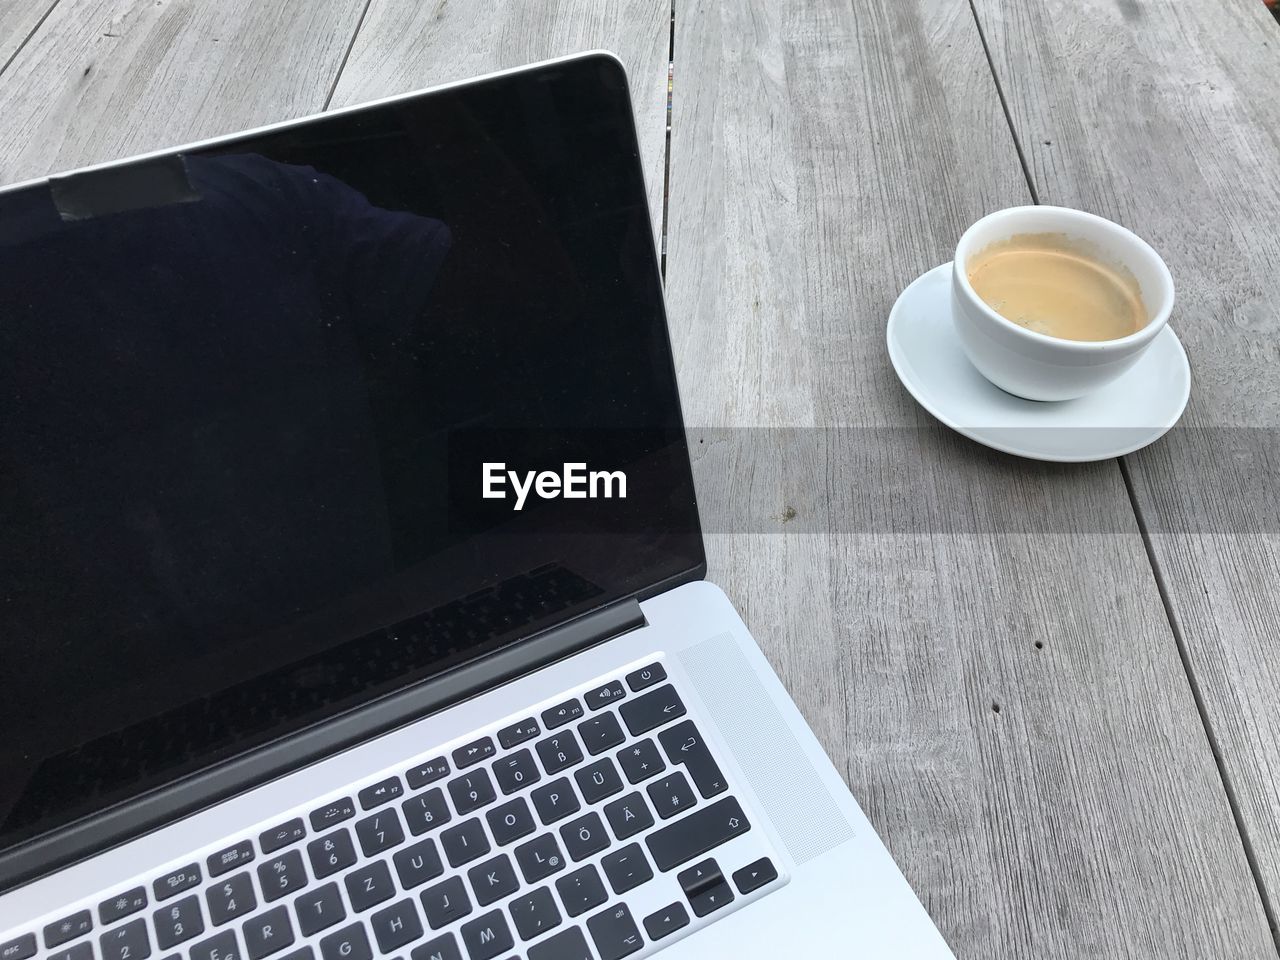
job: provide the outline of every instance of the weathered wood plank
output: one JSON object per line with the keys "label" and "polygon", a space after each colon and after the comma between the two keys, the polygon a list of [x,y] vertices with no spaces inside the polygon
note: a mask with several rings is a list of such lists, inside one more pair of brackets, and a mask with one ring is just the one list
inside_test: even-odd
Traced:
{"label": "weathered wood plank", "polygon": [[336,107],[586,50],[607,49],[618,55],[628,70],[655,232],[661,229],[671,6],[669,0],[622,0],[606,3],[595,0],[517,0],[497,3],[409,2],[402,0],[373,0],[333,98]]}
{"label": "weathered wood plank", "polygon": [[364,0],[294,0],[272,4],[227,0],[211,3],[181,0],[62,0],[0,78],[0,181],[5,183],[318,111],[324,105],[359,19]]}
{"label": "weathered wood plank", "polygon": [[54,6],[58,0],[42,0],[35,2],[28,0],[0,0],[0,75],[6,66]]}
{"label": "weathered wood plank", "polygon": [[[934,0],[788,0],[694,0],[677,6],[667,277],[687,417],[702,425],[696,471],[711,536],[712,578],[725,586],[960,957],[1273,956],[1271,938],[1116,465],[1066,468],[1029,464],[982,450],[932,424],[896,383],[884,350],[884,322],[897,291],[922,271],[946,260],[963,227],[988,210],[1029,199],[968,5]],[[823,434],[781,428],[844,427]]]}
{"label": "weathered wood plank", "polygon": [[1130,225],[1162,251],[1174,276],[1179,301],[1171,322],[1186,346],[1193,368],[1193,393],[1182,427],[1153,448],[1127,459],[1135,493],[1222,764],[1236,798],[1273,918],[1280,912],[1280,595],[1275,588],[1280,564],[1280,269],[1280,74],[1280,30],[1261,4],[1246,0],[1162,4],[1085,0],[1016,4],[977,0],[977,7],[1041,201],[1090,209]]}

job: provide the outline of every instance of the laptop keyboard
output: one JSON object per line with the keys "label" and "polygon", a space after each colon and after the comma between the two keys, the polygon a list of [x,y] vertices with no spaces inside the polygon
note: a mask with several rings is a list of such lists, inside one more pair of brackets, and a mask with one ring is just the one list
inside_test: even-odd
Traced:
{"label": "laptop keyboard", "polygon": [[187,864],[42,927],[0,943],[0,960],[27,960],[39,952],[48,960],[367,960],[382,956],[410,960],[614,960],[659,949],[701,918],[714,919],[743,898],[779,884],[779,873],[768,855],[748,863],[720,862],[718,848],[754,828],[661,662],[654,662],[343,796]]}

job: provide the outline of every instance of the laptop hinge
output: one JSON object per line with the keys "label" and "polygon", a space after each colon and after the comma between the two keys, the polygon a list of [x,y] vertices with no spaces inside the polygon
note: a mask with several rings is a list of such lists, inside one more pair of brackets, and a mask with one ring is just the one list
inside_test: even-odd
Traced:
{"label": "laptop hinge", "polygon": [[0,854],[0,893],[86,858],[389,731],[510,682],[578,652],[647,624],[638,600],[629,598],[516,642],[488,656],[381,699],[218,766],[167,785],[132,802]]}

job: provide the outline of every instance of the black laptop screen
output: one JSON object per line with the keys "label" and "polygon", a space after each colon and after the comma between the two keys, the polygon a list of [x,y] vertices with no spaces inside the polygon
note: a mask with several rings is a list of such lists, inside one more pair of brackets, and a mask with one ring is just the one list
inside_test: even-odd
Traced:
{"label": "black laptop screen", "polygon": [[432,676],[574,616],[697,570],[703,555],[626,80],[613,60],[595,56],[0,195],[0,851]]}

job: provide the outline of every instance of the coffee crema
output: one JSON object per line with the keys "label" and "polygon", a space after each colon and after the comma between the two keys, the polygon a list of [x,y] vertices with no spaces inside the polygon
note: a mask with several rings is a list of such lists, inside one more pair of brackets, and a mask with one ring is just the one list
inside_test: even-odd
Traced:
{"label": "coffee crema", "polygon": [[989,307],[1022,327],[1057,338],[1082,341],[1102,341],[1118,339],[1134,333],[1147,324],[1149,317],[1138,282],[1126,268],[1105,264],[1059,233],[1026,234],[1019,234],[990,245],[970,257],[965,269],[972,289]]}

